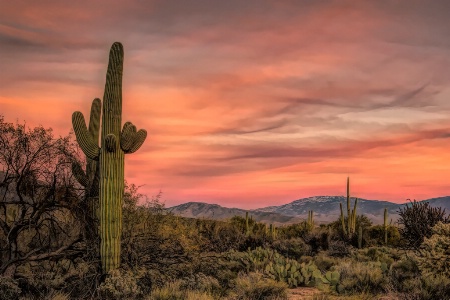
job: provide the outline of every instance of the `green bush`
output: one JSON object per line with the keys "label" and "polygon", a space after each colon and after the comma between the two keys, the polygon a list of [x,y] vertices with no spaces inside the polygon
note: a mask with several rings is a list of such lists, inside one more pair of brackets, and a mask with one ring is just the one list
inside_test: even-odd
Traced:
{"label": "green bush", "polygon": [[428,278],[424,277],[419,277],[406,280],[403,283],[404,292],[398,294],[401,300],[438,300],[450,300],[450,279],[445,275],[441,275],[443,274]]}
{"label": "green bush", "polygon": [[380,262],[361,262],[345,260],[335,267],[335,268],[341,275],[340,283],[344,291],[350,293],[363,293],[361,292],[378,293],[384,291],[388,283],[388,279],[382,269]]}
{"label": "green bush", "polygon": [[248,274],[240,274],[236,280],[233,288],[229,298],[231,300],[263,300],[287,299],[287,284],[282,282],[278,282],[272,279],[266,277],[261,273],[257,272],[253,272]]}
{"label": "green bush", "polygon": [[187,277],[180,279],[180,288],[187,290],[193,290],[197,291],[213,293],[220,290],[220,286],[219,282],[216,278],[206,275],[202,273],[196,273],[198,274],[193,274]]}
{"label": "green bush", "polygon": [[304,237],[305,242],[310,246],[311,250],[311,254],[314,255],[318,253],[320,251],[324,251],[328,250],[329,246],[329,243],[333,234],[331,228],[316,228],[310,232],[306,233]]}
{"label": "green bush", "polygon": [[442,274],[448,274],[450,277],[450,224],[445,224],[441,222],[433,227],[432,231],[433,235],[429,238],[425,238],[423,243],[420,248],[420,254],[418,258],[418,265],[423,274],[427,276],[432,276]]}
{"label": "green bush", "polygon": [[350,256],[352,247],[343,241],[339,240],[331,240],[329,243],[328,251],[327,252],[329,256],[338,257],[346,257]]}
{"label": "green bush", "polygon": [[273,242],[271,246],[275,250],[282,255],[286,257],[294,259],[298,259],[305,255],[309,255],[311,252],[311,247],[307,244],[300,238],[292,238],[290,239],[278,239]]}
{"label": "green bush", "polygon": [[104,282],[99,286],[97,291],[102,299],[126,299],[140,297],[142,293],[137,283],[136,278],[134,273],[128,271],[112,270],[108,275]]}
{"label": "green bush", "polygon": [[401,259],[392,263],[389,270],[389,279],[392,287],[397,291],[406,293],[414,291],[415,286],[420,285],[420,279],[418,283],[416,279],[420,278],[420,271],[415,260],[410,257],[406,256]]}
{"label": "green bush", "polygon": [[[385,230],[383,225],[377,225],[369,227],[365,230],[364,237],[364,244],[368,246],[380,246],[384,245],[384,234]],[[388,226],[387,230],[388,234],[388,242],[387,246],[394,247],[398,247],[402,245],[402,242],[399,229],[395,226]]]}
{"label": "green bush", "polygon": [[18,284],[14,279],[7,277],[0,276],[0,299],[5,300],[15,300],[19,299],[19,296],[21,292],[21,290],[18,285]]}
{"label": "green bush", "polygon": [[305,238],[306,234],[310,231],[309,229],[306,221],[303,222],[289,225],[278,228],[279,234],[278,232],[278,236],[282,239]]}
{"label": "green bush", "polygon": [[323,253],[321,253],[315,257],[314,258],[314,263],[317,267],[317,268],[323,272],[328,271],[334,266],[338,264],[338,260],[335,259],[335,258],[327,256]]}

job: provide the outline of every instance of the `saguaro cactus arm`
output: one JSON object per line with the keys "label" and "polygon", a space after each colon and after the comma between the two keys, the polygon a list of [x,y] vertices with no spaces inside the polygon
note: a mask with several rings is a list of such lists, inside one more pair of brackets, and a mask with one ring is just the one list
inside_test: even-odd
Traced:
{"label": "saguaro cactus arm", "polygon": [[99,98],[95,98],[92,103],[91,107],[89,125],[89,132],[91,136],[94,143],[98,145],[99,132],[100,126],[101,108],[101,101]]}
{"label": "saguaro cactus arm", "polygon": [[76,161],[72,162],[72,172],[77,181],[84,187],[86,188],[88,186],[89,182],[88,176],[85,173],[80,164]]}
{"label": "saguaro cactus arm", "polygon": [[141,147],[145,140],[147,136],[147,131],[143,129],[136,132],[136,127],[130,122],[126,122],[123,127],[120,141],[120,145],[125,154],[130,154],[135,152]]}
{"label": "saguaro cactus arm", "polygon": [[115,135],[113,134],[108,134],[105,138],[105,146],[107,151],[110,152],[115,152],[116,148],[116,140],[117,140]]}
{"label": "saguaro cactus arm", "polygon": [[72,122],[76,138],[84,154],[90,159],[94,160],[98,160],[99,156],[100,150],[98,146],[87,129],[84,117],[81,112],[75,111],[72,116]]}

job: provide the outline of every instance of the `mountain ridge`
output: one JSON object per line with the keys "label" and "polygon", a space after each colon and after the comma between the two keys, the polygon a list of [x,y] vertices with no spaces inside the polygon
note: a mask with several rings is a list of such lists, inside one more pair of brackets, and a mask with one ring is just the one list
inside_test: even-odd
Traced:
{"label": "mountain ridge", "polygon": [[[316,223],[326,223],[334,221],[338,219],[340,215],[339,203],[346,205],[346,196],[313,196],[295,200],[291,202],[277,206],[271,206],[253,209],[230,208],[224,207],[218,204],[211,204],[203,202],[188,202],[168,208],[168,210],[177,215],[193,218],[205,218],[221,220],[230,218],[234,216],[244,216],[247,211],[256,221],[267,223],[273,223],[278,225],[295,223],[306,219],[309,210],[313,210]],[[398,209],[410,202],[407,202],[399,204],[383,200],[371,200],[358,198],[358,203],[357,212],[366,216],[373,221],[374,224],[382,224],[384,216],[384,208],[388,208],[390,222],[396,222],[398,218]],[[420,202],[429,202],[432,207],[441,207],[446,209],[446,213],[450,213],[450,196],[443,196],[417,201]],[[355,198],[351,198],[351,205],[354,205]]]}

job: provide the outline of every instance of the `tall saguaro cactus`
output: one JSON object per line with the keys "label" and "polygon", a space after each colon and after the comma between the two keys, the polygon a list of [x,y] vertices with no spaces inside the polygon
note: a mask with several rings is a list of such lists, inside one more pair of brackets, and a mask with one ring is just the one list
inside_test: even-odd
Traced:
{"label": "tall saguaro cactus", "polygon": [[96,142],[95,138],[87,129],[83,114],[75,111],[72,116],[72,121],[77,140],[82,150],[89,159],[99,162],[99,198],[100,232],[100,253],[103,273],[120,267],[120,243],[122,228],[122,204],[124,189],[124,154],[133,153],[138,150],[145,140],[147,132],[142,129],[136,132],[136,127],[130,122],[126,122],[121,131],[122,111],[122,82],[124,53],[122,44],[117,42],[112,45],[109,55],[109,60],[103,100],[101,132],[100,140],[101,148]]}

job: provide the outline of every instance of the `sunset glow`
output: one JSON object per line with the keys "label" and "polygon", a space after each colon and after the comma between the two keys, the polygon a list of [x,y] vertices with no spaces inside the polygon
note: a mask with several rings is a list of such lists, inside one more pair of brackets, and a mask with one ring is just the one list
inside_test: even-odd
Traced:
{"label": "sunset glow", "polygon": [[114,41],[121,41],[125,50],[123,93],[123,122],[130,120],[139,128],[147,128],[148,136],[142,148],[125,159],[125,177],[129,182],[144,186],[139,191],[151,197],[161,190],[167,206],[193,201],[215,203],[228,207],[254,208],[287,203],[300,198],[319,195],[344,195],[347,175],[351,178],[352,194],[360,198],[404,202],[408,198],[417,200],[450,195],[450,2],[444,1],[133,1],[2,1],[0,12],[0,113],[7,121],[52,127],[56,135],[67,135],[71,129],[71,114],[78,110],[88,115],[92,99],[103,96],[109,48]]}

